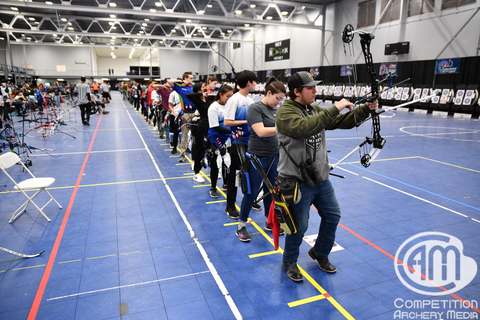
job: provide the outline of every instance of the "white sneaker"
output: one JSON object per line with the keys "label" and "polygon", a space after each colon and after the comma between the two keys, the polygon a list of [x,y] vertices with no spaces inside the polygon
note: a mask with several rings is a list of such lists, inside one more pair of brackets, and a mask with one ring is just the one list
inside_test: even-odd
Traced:
{"label": "white sneaker", "polygon": [[195,174],[193,178],[194,181],[200,183],[204,183],[205,181],[205,180],[201,174]]}

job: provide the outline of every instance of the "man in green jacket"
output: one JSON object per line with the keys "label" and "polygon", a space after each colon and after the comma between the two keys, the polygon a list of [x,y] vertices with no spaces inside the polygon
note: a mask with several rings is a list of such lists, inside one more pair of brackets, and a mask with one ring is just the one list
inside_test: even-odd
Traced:
{"label": "man in green jacket", "polygon": [[[325,137],[325,130],[342,129],[350,129],[369,117],[370,111],[378,108],[378,101],[361,105],[353,110],[354,104],[344,98],[331,107],[323,109],[316,105],[310,105],[315,101],[316,91],[316,85],[321,81],[315,81],[308,72],[296,72],[288,82],[290,100],[286,101],[279,109],[276,116],[276,123],[280,148],[280,156],[278,168],[279,176],[284,177],[294,178],[298,181],[301,197],[298,203],[292,205],[290,209],[297,232],[286,236],[283,260],[283,267],[286,271],[287,276],[294,281],[302,281],[303,277],[297,266],[299,249],[308,226],[310,207],[313,203],[321,217],[321,222],[317,239],[313,248],[308,251],[311,258],[318,261],[319,269],[332,274],[337,268],[329,262],[328,256],[334,244],[336,230],[341,214],[334,190],[329,178],[329,165]],[[348,108],[350,112],[339,114],[344,108]]]}

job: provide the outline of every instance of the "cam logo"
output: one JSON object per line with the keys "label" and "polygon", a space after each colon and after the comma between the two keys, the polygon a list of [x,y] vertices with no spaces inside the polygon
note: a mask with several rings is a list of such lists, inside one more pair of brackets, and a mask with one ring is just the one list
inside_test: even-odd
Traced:
{"label": "cam logo", "polygon": [[[394,264],[396,273],[401,282],[408,288],[414,292],[426,295],[437,296],[446,295],[459,291],[470,283],[474,278],[477,272],[477,266],[476,262],[473,258],[463,255],[463,243],[456,237],[440,232],[423,232],[409,238],[400,246],[396,253]],[[403,260],[403,264],[399,262]]]}

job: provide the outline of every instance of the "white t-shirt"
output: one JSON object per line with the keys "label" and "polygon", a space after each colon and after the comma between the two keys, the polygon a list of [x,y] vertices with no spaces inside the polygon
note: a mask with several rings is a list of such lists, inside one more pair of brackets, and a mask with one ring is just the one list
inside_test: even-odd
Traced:
{"label": "white t-shirt", "polygon": [[168,102],[171,103],[174,110],[177,115],[181,110],[181,105],[178,93],[176,91],[172,91],[169,96],[169,98]]}

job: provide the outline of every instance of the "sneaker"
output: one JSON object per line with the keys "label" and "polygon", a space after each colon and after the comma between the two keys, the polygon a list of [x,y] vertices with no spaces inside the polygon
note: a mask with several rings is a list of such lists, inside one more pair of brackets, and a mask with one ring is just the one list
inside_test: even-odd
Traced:
{"label": "sneaker", "polygon": [[313,260],[317,260],[319,268],[323,271],[324,271],[328,273],[334,273],[338,270],[337,269],[334,265],[330,263],[328,257],[326,258],[320,258],[316,256],[313,248],[311,248],[308,252],[308,253]]}
{"label": "sneaker", "polygon": [[188,147],[186,150],[186,153],[191,153],[191,151]]}
{"label": "sneaker", "polygon": [[170,139],[168,138],[166,138],[166,143],[169,144],[170,144]]}
{"label": "sneaker", "polygon": [[212,198],[219,198],[219,195],[216,189],[210,189],[210,192],[209,193]]}
{"label": "sneaker", "polygon": [[193,178],[194,181],[198,183],[204,183],[205,181],[205,180],[202,175],[198,173],[199,174],[195,174]]}
{"label": "sneaker", "polygon": [[241,229],[237,229],[236,232],[236,234],[240,240],[240,241],[244,242],[248,242],[252,239],[251,238],[248,233],[246,229],[246,227],[242,227]]}
{"label": "sneaker", "polygon": [[262,205],[261,207],[258,203],[256,203],[252,205],[252,209],[255,210],[260,210],[262,209]]}
{"label": "sneaker", "polygon": [[185,162],[186,159],[185,156],[181,155],[183,156],[179,156],[181,157],[178,159],[178,162]]}
{"label": "sneaker", "polygon": [[223,184],[221,189],[223,190],[221,191],[227,191],[227,184]]}
{"label": "sneaker", "polygon": [[[265,230],[271,232],[272,232],[272,230],[270,226],[269,227],[268,223],[266,223],[264,229]],[[280,235],[284,235],[285,233],[282,227],[280,225]]]}
{"label": "sneaker", "polygon": [[225,213],[232,219],[237,219],[239,218],[239,214],[237,210],[235,209],[237,208],[228,208],[228,206],[225,210]]}
{"label": "sneaker", "polygon": [[286,271],[286,273],[287,277],[296,282],[303,281],[303,276],[297,266],[297,264],[290,265],[286,265],[282,264],[282,266]]}
{"label": "sneaker", "polygon": [[175,148],[173,148],[171,152],[171,154],[176,154],[177,153],[177,149]]}

